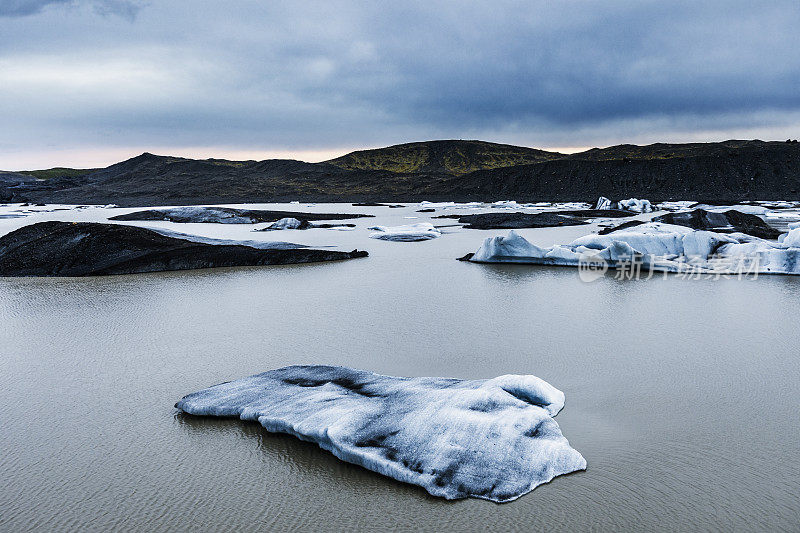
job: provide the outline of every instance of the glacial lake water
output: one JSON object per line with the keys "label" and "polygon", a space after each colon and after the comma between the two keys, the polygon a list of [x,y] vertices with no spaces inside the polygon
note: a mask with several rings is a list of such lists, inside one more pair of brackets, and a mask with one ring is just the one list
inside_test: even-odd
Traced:
{"label": "glacial lake water", "polygon": [[[800,525],[800,360],[800,277],[762,276],[755,280],[655,278],[647,280],[619,280],[610,275],[587,284],[570,268],[462,263],[454,259],[476,249],[486,236],[507,233],[449,228],[444,236],[427,242],[399,243],[368,239],[370,224],[392,225],[430,220],[417,206],[399,209],[322,205],[310,208],[286,204],[271,207],[332,212],[372,212],[378,218],[355,220],[355,231],[312,230],[253,233],[250,226],[142,223],[212,236],[281,240],[370,251],[368,258],[328,264],[224,269],[73,279],[0,279],[0,531],[141,531],[385,530],[752,531],[797,530]],[[255,423],[181,415],[172,405],[186,393],[287,364],[343,364],[389,375],[488,378],[507,373],[536,374],[566,393],[567,405],[556,419],[568,440],[588,461],[587,471],[560,477],[510,504],[470,499],[451,502],[339,460],[313,444],[266,432]],[[53,212],[0,221],[0,233],[42,219],[99,220],[126,210],[87,209]],[[568,242],[592,229],[580,227],[521,230],[528,239],[540,245]]]}

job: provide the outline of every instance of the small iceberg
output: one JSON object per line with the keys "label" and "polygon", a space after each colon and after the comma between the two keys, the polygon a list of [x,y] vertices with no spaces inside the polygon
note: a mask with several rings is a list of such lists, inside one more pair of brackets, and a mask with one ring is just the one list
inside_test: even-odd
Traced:
{"label": "small iceberg", "polygon": [[449,499],[472,497],[499,502],[510,502],[558,476],[587,468],[585,459],[571,447],[553,418],[564,407],[564,394],[548,383],[532,375],[506,375],[486,380],[465,380],[428,377],[414,378],[385,376],[366,371],[330,366],[290,366],[211,387],[186,396],[176,404],[177,408],[192,415],[233,416],[258,422],[269,432],[286,433],[317,444],[342,459],[403,482],[419,485],[433,495]]}
{"label": "small iceberg", "polygon": [[602,197],[599,197],[596,203],[595,209],[604,210],[612,209],[612,204],[611,200],[605,197],[601,196]]}
{"label": "small iceberg", "polygon": [[625,210],[637,213],[648,213],[653,211],[653,209],[650,201],[643,199],[632,198],[621,200],[617,202],[613,202],[608,198],[601,196],[596,203],[595,209],[607,210],[616,209]]}
{"label": "small iceberg", "polygon": [[312,227],[310,222],[306,220],[302,221],[291,217],[286,217],[272,223],[268,226],[260,231],[295,229],[307,229]]}
{"label": "small iceberg", "polygon": [[404,242],[422,241],[436,238],[441,236],[441,231],[429,223],[417,223],[413,224],[387,227],[388,226],[372,226],[367,229],[375,231],[370,236],[370,238],[393,241]]}
{"label": "small iceberg", "polygon": [[356,226],[353,224],[321,224],[309,222],[308,220],[301,220],[291,217],[285,217],[270,224],[266,227],[254,230],[255,231],[266,231],[287,230],[294,229],[301,230],[318,228],[338,230],[351,230]]}
{"label": "small iceberg", "polygon": [[618,201],[618,207],[622,209],[637,213],[648,213],[653,211],[652,206],[649,200],[643,199],[630,198],[628,199]]}

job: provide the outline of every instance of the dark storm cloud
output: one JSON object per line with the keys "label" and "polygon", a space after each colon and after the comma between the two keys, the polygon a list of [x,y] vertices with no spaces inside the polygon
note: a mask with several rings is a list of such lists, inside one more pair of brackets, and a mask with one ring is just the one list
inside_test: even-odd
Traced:
{"label": "dark storm cloud", "polygon": [[0,131],[0,152],[28,147],[101,146],[238,146],[244,148],[318,148],[367,145],[434,137],[477,137],[539,145],[579,145],[685,137],[701,132],[714,137],[756,134],[777,138],[800,134],[800,31],[800,8],[795,0],[758,3],[735,0],[698,2],[612,1],[413,1],[390,3],[343,1],[134,2],[121,0],[14,1],[2,3],[0,25],[0,111],[9,125]]}

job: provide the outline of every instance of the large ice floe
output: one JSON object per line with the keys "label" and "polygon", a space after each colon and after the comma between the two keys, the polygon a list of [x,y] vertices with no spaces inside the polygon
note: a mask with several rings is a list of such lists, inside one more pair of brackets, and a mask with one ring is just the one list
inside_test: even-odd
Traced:
{"label": "large ice floe", "polygon": [[542,247],[534,245],[513,230],[506,236],[488,237],[476,252],[463,258],[474,262],[493,263],[519,263],[574,266],[585,264],[603,264],[613,268],[627,267],[635,262],[643,269],[652,271],[706,274],[800,274],[800,224],[790,224],[790,231],[777,242],[739,233],[726,234],[701,230],[695,230],[682,226],[652,222],[604,235],[594,234],[583,236],[567,244]]}
{"label": "large ice floe", "polygon": [[499,502],[512,501],[557,476],[586,468],[586,461],[568,442],[553,418],[564,406],[564,393],[533,375],[506,375],[486,380],[466,380],[427,377],[419,378],[393,377],[343,367],[323,366],[290,366],[214,386],[186,396],[176,404],[177,408],[192,415],[237,416],[243,420],[257,421],[270,432],[286,433],[317,444],[339,458],[401,481],[421,486],[433,495],[450,499],[473,497]]}
{"label": "large ice floe", "polygon": [[414,224],[395,226],[374,226],[367,228],[375,232],[369,235],[371,238],[383,240],[406,242],[427,240],[436,238],[441,236],[441,231],[429,223],[418,223]]}

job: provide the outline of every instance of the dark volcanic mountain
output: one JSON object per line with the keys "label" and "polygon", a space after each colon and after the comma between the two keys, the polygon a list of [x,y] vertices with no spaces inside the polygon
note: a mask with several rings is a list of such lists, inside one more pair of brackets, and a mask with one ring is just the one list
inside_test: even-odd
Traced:
{"label": "dark volcanic mountain", "polygon": [[456,197],[467,193],[481,197],[525,199],[592,199],[602,195],[613,198],[640,197],[655,200],[678,199],[695,199],[711,202],[722,202],[777,198],[798,199],[800,190],[800,144],[793,142],[727,141],[722,143],[658,144],[646,146],[623,145],[602,149],[595,149],[536,164],[473,172],[449,183],[454,187],[445,193]]}
{"label": "dark volcanic mountain", "polygon": [[440,140],[396,145],[378,149],[356,151],[326,162],[338,167],[349,170],[386,170],[398,173],[429,173],[461,175],[474,171],[534,163],[563,157],[563,154],[524,147],[478,141]]}
{"label": "dark volcanic mountain", "polygon": [[655,201],[671,199],[692,199],[707,202],[725,202],[762,199],[800,199],[800,144],[793,142],[729,141],[718,143],[622,145],[570,155],[478,141],[431,141],[356,152],[322,163],[281,160],[250,161],[198,160],[145,154],[84,175],[78,172],[38,181],[9,179],[0,183],[0,201],[84,203],[115,203],[121,205],[173,205],[289,201],[411,201],[426,200],[489,201],[508,198],[523,201],[595,200],[600,195],[612,198],[642,197]]}

